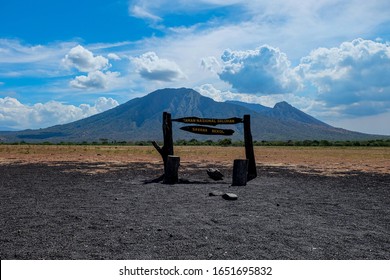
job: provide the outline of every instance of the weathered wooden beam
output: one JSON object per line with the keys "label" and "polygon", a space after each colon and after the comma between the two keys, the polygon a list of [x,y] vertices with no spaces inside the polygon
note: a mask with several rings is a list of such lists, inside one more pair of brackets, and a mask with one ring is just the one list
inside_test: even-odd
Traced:
{"label": "weathered wooden beam", "polygon": [[156,141],[152,141],[152,144],[155,148],[160,154],[162,157],[163,155],[163,149],[158,145]]}
{"label": "weathered wooden beam", "polygon": [[163,146],[161,147],[158,145],[156,141],[152,141],[152,144],[162,157],[164,165],[164,173],[165,175],[166,171],[168,156],[174,154],[173,145],[172,127],[172,123],[171,114],[166,112],[163,112],[162,126],[163,134]]}
{"label": "weathered wooden beam", "polygon": [[235,159],[233,165],[233,171],[232,182],[232,186],[245,186],[247,182],[248,172],[248,164],[249,160],[247,159]]}
{"label": "weathered wooden beam", "polygon": [[244,115],[243,124],[244,122],[244,133],[245,151],[246,157],[248,160],[248,172],[247,177],[248,181],[249,181],[257,177],[257,171],[255,157],[254,153],[252,136],[251,132],[250,121],[250,115]]}
{"label": "weathered wooden beam", "polygon": [[169,155],[173,155],[174,153],[173,144],[172,127],[172,123],[171,114],[166,112],[163,112],[163,129],[164,145],[162,148],[166,157]]}
{"label": "weathered wooden beam", "polygon": [[163,182],[165,184],[173,184],[178,183],[178,169],[180,165],[180,157],[171,155],[169,155],[167,159],[167,161],[165,169],[165,174]]}

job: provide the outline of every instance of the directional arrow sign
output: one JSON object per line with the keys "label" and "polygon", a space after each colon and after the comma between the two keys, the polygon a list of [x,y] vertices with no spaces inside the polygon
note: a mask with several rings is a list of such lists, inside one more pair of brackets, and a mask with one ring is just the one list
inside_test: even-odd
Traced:
{"label": "directional arrow sign", "polygon": [[200,126],[185,126],[180,128],[180,129],[193,133],[208,135],[222,135],[231,136],[234,132],[234,130],[230,129],[221,129],[212,127]]}
{"label": "directional arrow sign", "polygon": [[197,124],[206,125],[212,125],[214,126],[219,125],[234,124],[241,123],[244,121],[240,118],[235,118],[237,117],[225,119],[204,118],[192,117],[183,117],[185,118],[172,119],[172,121],[180,122],[185,123]]}

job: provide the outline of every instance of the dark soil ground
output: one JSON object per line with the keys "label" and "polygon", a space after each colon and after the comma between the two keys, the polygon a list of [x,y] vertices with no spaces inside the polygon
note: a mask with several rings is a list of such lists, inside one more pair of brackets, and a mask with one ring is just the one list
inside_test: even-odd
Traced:
{"label": "dark soil ground", "polygon": [[[180,177],[185,181],[175,185],[144,182],[162,175],[161,165],[146,163],[127,163],[105,172],[91,172],[102,163],[63,163],[56,164],[0,164],[1,215],[0,220],[0,259],[214,259],[390,259],[390,174],[351,172],[335,176],[328,176],[312,173],[306,174],[282,167],[258,166],[258,177],[243,187],[231,187],[231,169],[216,165],[225,175],[225,180],[214,182],[206,174],[207,165],[200,168],[190,164],[180,167]],[[220,196],[208,196],[214,190],[238,194],[238,201],[226,201]]]}

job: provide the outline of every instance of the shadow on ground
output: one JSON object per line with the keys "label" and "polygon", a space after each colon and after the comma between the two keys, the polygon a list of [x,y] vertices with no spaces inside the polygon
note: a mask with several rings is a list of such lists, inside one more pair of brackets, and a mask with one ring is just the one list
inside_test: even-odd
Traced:
{"label": "shadow on ground", "polygon": [[[324,176],[316,174],[304,174],[285,168],[260,166],[258,172],[259,176],[244,187],[231,187],[231,169],[216,165],[225,175],[225,180],[214,182],[206,176],[207,165],[199,169],[194,165],[182,166],[180,176],[187,183],[172,185],[144,182],[158,177],[162,171],[159,165],[136,163],[120,165],[97,172],[104,163],[84,164],[70,162],[58,164],[13,164],[0,166],[1,215],[0,220],[0,258],[4,259],[390,259],[390,175],[354,172],[346,173],[341,176]],[[228,201],[218,196],[208,196],[211,191],[232,192],[238,195],[238,201]]]}

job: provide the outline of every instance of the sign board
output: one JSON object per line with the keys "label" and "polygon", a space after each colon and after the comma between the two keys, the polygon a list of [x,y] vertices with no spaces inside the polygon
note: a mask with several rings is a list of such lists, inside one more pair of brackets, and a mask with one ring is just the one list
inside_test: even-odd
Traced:
{"label": "sign board", "polygon": [[234,130],[230,129],[221,129],[212,127],[200,126],[185,126],[180,128],[181,129],[185,131],[198,134],[211,135],[222,135],[231,136],[234,132]]}
{"label": "sign board", "polygon": [[172,121],[180,122],[185,123],[191,124],[210,125],[214,126],[219,125],[235,124],[243,122],[242,118],[238,118],[234,117],[235,118],[222,119],[206,118],[190,117],[186,117],[184,118],[172,119]]}
{"label": "sign board", "polygon": [[[214,126],[221,125],[243,123],[244,129],[245,154],[248,161],[247,181],[251,180],[257,177],[257,172],[251,131],[250,126],[250,115],[245,115],[242,119],[237,117],[226,119],[216,119],[210,118],[210,119],[194,117],[187,117],[175,119],[171,119],[171,114],[167,112],[163,112],[162,124],[163,128],[164,145],[161,148],[154,140],[152,143],[162,157],[164,164],[164,175],[157,180],[161,180],[170,175],[166,173],[170,171],[168,162],[169,156],[174,155],[173,147],[172,126],[172,121],[182,122],[189,124],[199,124],[197,125],[180,127],[181,129],[188,132],[206,135],[216,135],[231,136],[235,131],[231,129],[221,129]],[[200,125],[210,125],[214,127],[205,126]]]}

